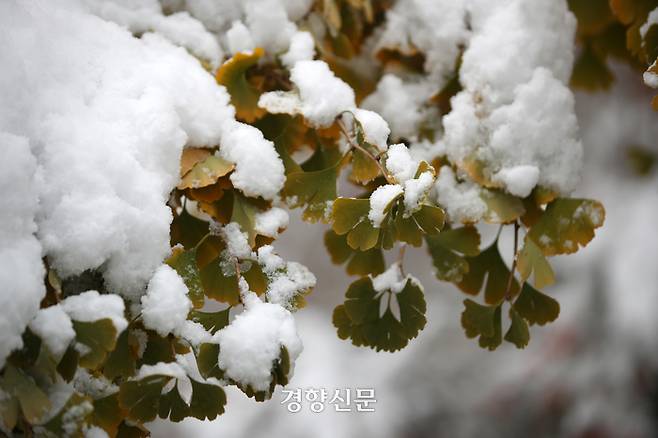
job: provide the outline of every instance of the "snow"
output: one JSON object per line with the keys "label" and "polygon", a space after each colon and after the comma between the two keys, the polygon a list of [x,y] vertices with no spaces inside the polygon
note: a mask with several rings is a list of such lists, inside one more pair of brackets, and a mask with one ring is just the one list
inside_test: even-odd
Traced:
{"label": "snow", "polygon": [[388,267],[386,271],[372,278],[371,276],[373,288],[380,293],[389,291],[396,294],[401,292],[404,288],[410,276],[403,276],[401,270],[399,263],[394,263]]}
{"label": "snow", "polygon": [[146,295],[141,297],[142,310],[141,314],[145,327],[156,331],[163,337],[171,333],[178,333],[183,328],[192,305],[187,295],[188,289],[181,278],[174,269],[167,265],[163,264],[157,270],[148,284]]}
{"label": "snow", "polygon": [[398,0],[386,14],[386,23],[377,43],[376,49],[388,48],[386,49],[397,50],[406,55],[413,55],[419,51],[425,55],[425,71],[435,78],[443,80],[452,73],[459,53],[459,46],[465,43],[468,32],[466,26],[466,1],[442,0]]}
{"label": "snow", "polygon": [[392,201],[403,193],[403,187],[397,184],[387,184],[378,187],[370,196],[370,209],[368,215],[368,217],[372,223],[373,227],[378,228],[388,213],[387,209],[388,209]]}
{"label": "snow", "polygon": [[256,47],[248,28],[240,20],[236,20],[232,24],[231,28],[226,33],[226,38],[229,52],[233,55],[237,53],[251,53]]}
{"label": "snow", "polygon": [[184,145],[213,146],[220,142],[223,122],[234,115],[227,92],[182,48],[176,47],[158,35],[148,33],[137,39],[124,29],[87,13],[85,8],[73,0],[59,6],[51,2],[3,2],[0,11],[3,20],[0,59],[5,67],[0,82],[0,91],[6,98],[0,117],[0,130],[21,134],[33,145],[43,184],[39,185],[38,237],[51,265],[61,277],[79,274],[86,270],[100,269],[109,289],[135,299],[169,251],[169,227],[172,217],[166,203],[170,190],[176,185],[180,155]]}
{"label": "snow", "polygon": [[348,84],[336,77],[329,67],[326,62],[314,60],[303,60],[296,62],[291,70],[290,79],[297,89],[288,93],[276,92],[263,93],[259,101],[259,106],[264,108],[273,113],[301,114],[313,127],[325,127],[330,126],[338,115],[344,111],[353,110],[355,106],[355,97],[354,92]]}
{"label": "snow", "polygon": [[264,138],[261,131],[249,125],[234,121],[229,121],[224,126],[221,145],[219,152],[222,158],[236,164],[236,170],[230,175],[230,179],[234,186],[250,197],[261,197],[267,200],[273,199],[283,187],[285,181],[285,177],[283,164],[272,142]]}
{"label": "snow", "polygon": [[182,366],[176,362],[159,362],[153,365],[142,365],[132,379],[135,380],[140,380],[153,375],[159,375],[170,376],[179,379],[184,379],[188,377]]}
{"label": "snow", "polygon": [[241,230],[240,225],[234,221],[222,227],[220,234],[226,243],[228,253],[232,258],[243,259],[250,258],[252,253],[251,247],[248,242],[247,234]]}
{"label": "snow", "polygon": [[244,295],[245,310],[236,316],[232,322],[215,334],[214,339],[220,346],[219,367],[224,370],[226,376],[245,386],[250,385],[255,391],[265,391],[269,388],[273,363],[279,356],[281,346],[285,346],[289,353],[292,371],[295,361],[302,350],[302,343],[296,332],[294,318],[290,312],[278,304],[264,303],[254,294],[250,292]]}
{"label": "snow", "polygon": [[395,144],[390,146],[387,152],[386,164],[386,168],[397,183],[402,184],[415,177],[419,163],[419,162],[412,158],[407,147],[403,144]]}
{"label": "snow", "polygon": [[62,356],[76,335],[70,318],[65,312],[60,305],[54,305],[39,310],[35,317],[29,324],[30,330],[35,334],[40,337],[54,357],[59,358]]}
{"label": "snow", "polygon": [[494,175],[493,180],[502,182],[511,194],[523,198],[529,195],[538,182],[539,176],[539,170],[536,166],[528,165],[513,166],[515,167],[504,168]]}
{"label": "snow", "polygon": [[258,263],[262,265],[263,269],[266,274],[272,274],[285,266],[284,260],[278,255],[274,251],[274,247],[271,245],[264,245],[259,248],[257,252]]}
{"label": "snow", "polygon": [[73,321],[91,322],[103,319],[110,319],[119,335],[128,325],[128,323],[124,316],[124,301],[120,296],[112,294],[99,294],[99,291],[90,290],[77,295],[70,296],[64,299],[60,304],[62,308]]}
{"label": "snow", "polygon": [[284,270],[268,275],[270,281],[268,285],[267,293],[268,302],[280,305],[289,310],[295,310],[292,301],[298,294],[309,290],[316,286],[316,277],[302,264],[295,262],[286,262]]}
{"label": "snow", "polygon": [[192,53],[217,65],[223,56],[220,46],[214,36],[205,29],[201,22],[194,18],[186,11],[164,16],[161,7],[157,0],[143,0],[136,2],[129,0],[84,0],[85,3],[94,14],[105,19],[116,23],[126,28],[131,32],[138,35],[147,32],[155,32],[169,40],[173,43],[189,49]]}
{"label": "snow", "polygon": [[[3,206],[0,210],[0,283],[2,287],[0,293],[0,367],[4,366],[5,359],[12,350],[19,348],[23,345],[21,335],[32,318],[37,313],[41,300],[45,294],[45,288],[43,282],[45,271],[42,260],[42,247],[33,234],[36,230],[35,217],[38,207],[38,177],[35,173],[37,169],[36,159],[32,153],[27,139],[4,132],[5,128],[0,111],[0,142],[2,149],[2,159],[0,159],[0,185],[3,189]],[[2,79],[0,75],[0,89],[4,89]],[[2,49],[0,47],[0,59],[2,59]]]}
{"label": "snow", "polygon": [[362,107],[380,114],[389,123],[392,139],[404,138],[411,139],[417,136],[419,126],[424,115],[422,103],[433,94],[431,90],[425,83],[409,83],[392,74],[387,73],[379,81],[375,91],[371,94],[361,103]]}
{"label": "snow", "polygon": [[195,348],[199,346],[200,344],[210,342],[213,336],[199,323],[192,321],[188,320],[183,323],[182,327],[177,328],[177,333],[183,338],[189,342]]}
{"label": "snow", "polygon": [[420,202],[427,193],[429,192],[433,185],[434,181],[434,176],[431,172],[427,171],[420,174],[418,178],[405,181],[404,186],[404,197],[405,215],[408,216],[416,210],[418,209]]}
{"label": "snow", "polygon": [[357,108],[352,112],[362,127],[364,132],[365,141],[377,147],[380,151],[385,152],[387,149],[387,140],[390,133],[390,129],[386,121],[378,114],[372,111]]}
{"label": "snow", "polygon": [[298,31],[292,36],[288,50],[288,51],[281,56],[281,60],[284,66],[291,68],[299,61],[306,60],[313,60],[315,53],[315,43],[311,33],[304,31]]}
{"label": "snow", "polygon": [[458,182],[454,172],[449,166],[443,166],[439,171],[435,185],[438,203],[445,209],[448,216],[452,222],[473,223],[478,222],[487,211],[487,206],[480,196],[480,187],[471,181]]}
{"label": "snow", "polygon": [[85,430],[85,433],[84,437],[87,438],[107,438],[109,437],[107,433],[101,428],[96,426],[92,426]]}
{"label": "snow", "polygon": [[579,172],[582,165],[582,146],[578,137],[578,126],[574,111],[574,98],[567,85],[573,62],[573,37],[575,30],[575,20],[564,1],[545,0],[529,3],[518,0],[510,0],[493,5],[489,2],[474,0],[470,6],[473,35],[464,53],[460,76],[464,90],[452,99],[452,111],[443,118],[447,154],[451,161],[462,167],[467,160],[475,159],[484,164],[484,176],[499,182],[511,193],[529,193],[533,177],[529,174],[520,178],[515,168],[522,166],[535,166],[539,172],[536,184],[556,191],[561,194],[569,194],[579,181]]}
{"label": "snow", "polygon": [[643,80],[646,85],[653,88],[658,88],[658,74],[655,73],[656,67],[656,62],[655,60],[651,66],[650,66],[648,70],[643,73]]}
{"label": "snow", "polygon": [[280,230],[287,228],[289,221],[289,216],[286,210],[276,207],[274,207],[266,211],[256,214],[255,219],[255,229],[259,234],[270,237],[275,238],[278,236]]}
{"label": "snow", "polygon": [[647,33],[652,26],[658,24],[658,7],[654,9],[648,14],[648,16],[646,21],[640,28],[640,33],[643,39],[645,38]]}

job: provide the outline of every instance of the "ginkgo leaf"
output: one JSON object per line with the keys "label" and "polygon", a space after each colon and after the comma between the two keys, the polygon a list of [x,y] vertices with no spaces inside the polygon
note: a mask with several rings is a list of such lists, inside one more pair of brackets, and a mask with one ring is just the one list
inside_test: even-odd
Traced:
{"label": "ginkgo leaf", "polygon": [[579,246],[585,246],[594,236],[594,230],[602,225],[605,217],[605,211],[602,205],[597,201],[582,199],[559,198],[549,204],[541,217],[528,233],[529,238],[533,240],[546,256],[572,253],[578,250]]}
{"label": "ginkgo leaf", "polygon": [[226,396],[224,390],[220,387],[214,384],[200,382],[194,379],[190,379],[193,389],[189,412],[194,417],[200,420],[213,420],[224,412],[226,403]]}
{"label": "ginkgo leaf", "polygon": [[257,234],[256,227],[256,214],[260,212],[260,210],[256,205],[256,204],[238,193],[234,193],[233,198],[233,206],[231,218],[231,221],[239,224],[242,231],[247,233],[249,245],[254,248]]}
{"label": "ginkgo leaf", "polygon": [[265,114],[265,110],[258,106],[258,101],[261,93],[247,80],[246,73],[249,68],[257,64],[259,60],[264,54],[263,48],[256,48],[250,53],[237,53],[217,70],[216,77],[218,83],[226,87],[231,97],[231,103],[236,107],[236,117],[249,123],[253,122]]}
{"label": "ginkgo leaf", "polygon": [[527,283],[525,283],[518,297],[513,304],[513,308],[531,325],[536,324],[543,325],[556,319],[559,315],[560,307],[557,301],[535,289]]}
{"label": "ginkgo leaf", "polygon": [[183,208],[180,214],[174,217],[171,227],[171,245],[172,247],[178,244],[183,245],[184,248],[192,248],[196,246],[198,242],[208,234],[208,223],[189,214],[185,208]]}
{"label": "ginkgo leaf", "polygon": [[469,270],[469,266],[467,261],[464,256],[469,256],[473,257],[479,255],[480,236],[476,228],[472,226],[465,226],[460,228],[446,230],[434,236],[426,236],[427,245],[435,268],[435,275],[440,280],[454,282],[461,282],[463,277]]}
{"label": "ginkgo leaf", "polygon": [[359,149],[355,149],[352,153],[352,157],[351,161],[352,167],[351,180],[361,184],[367,183],[378,177],[381,173],[380,169],[376,162],[372,158],[372,157]]}
{"label": "ginkgo leaf", "polygon": [[31,423],[37,422],[51,407],[51,403],[47,395],[38,387],[33,379],[22,370],[10,364],[6,364],[4,368],[4,375],[1,382],[1,386],[4,391],[17,399],[22,413],[26,420]]}
{"label": "ginkgo leaf", "polygon": [[478,343],[483,348],[494,350],[502,343],[501,310],[501,306],[490,306],[482,305],[470,299],[465,299],[464,304],[465,308],[461,316],[461,323],[467,337],[472,338],[479,337]]}
{"label": "ginkgo leaf", "polygon": [[282,192],[282,196],[286,199],[289,205],[294,208],[303,207],[305,208],[303,215],[304,220],[313,222],[324,221],[331,204],[337,197],[336,184],[336,180],[338,176],[339,161],[332,166],[322,170],[312,171],[308,172],[302,171],[296,172],[289,174]]}
{"label": "ginkgo leaf", "polygon": [[91,369],[95,369],[101,366],[110,352],[115,348],[117,339],[117,331],[111,319],[106,318],[91,322],[73,321],[73,327],[76,333],[76,340],[88,348],[88,351],[80,356],[79,362],[80,366]]}
{"label": "ginkgo leaf", "polygon": [[196,357],[198,369],[202,377],[207,378],[213,377],[219,379],[224,379],[224,371],[218,366],[219,346],[220,345],[212,343],[202,343],[199,347]]}
{"label": "ginkgo leaf", "polygon": [[159,401],[158,416],[164,419],[168,419],[173,422],[180,422],[190,414],[190,408],[182,398],[178,390],[178,386],[176,383],[169,392],[161,396]]}
{"label": "ginkgo leaf", "polygon": [[110,352],[103,368],[103,374],[107,379],[112,380],[120,376],[125,377],[129,377],[135,374],[136,366],[136,360],[131,348],[129,341],[129,330],[124,330],[118,337],[115,348]]}
{"label": "ginkgo leaf", "polygon": [[469,267],[468,272],[464,274],[462,279],[457,285],[463,292],[472,295],[478,295],[484,286],[484,296],[486,304],[496,305],[508,297],[513,297],[517,295],[519,291],[519,285],[516,279],[512,277],[510,272],[499,253],[497,242],[496,240],[491,246],[484,250],[479,255],[472,257],[465,257]]}
{"label": "ginkgo leaf", "polygon": [[522,200],[512,195],[497,190],[485,189],[481,189],[481,197],[487,206],[487,210],[484,216],[484,221],[491,223],[509,223],[519,218],[525,211]]}
{"label": "ginkgo leaf", "polygon": [[73,378],[77,370],[79,358],[79,354],[74,345],[70,345],[60,360],[57,366],[57,371],[62,377],[65,381],[70,382]]}
{"label": "ginkgo leaf", "polygon": [[93,408],[91,404],[91,398],[77,393],[73,392],[59,412],[50,419],[42,427],[55,436],[83,436],[89,419],[91,416]]}
{"label": "ginkgo leaf", "polygon": [[181,156],[180,171],[180,176],[181,178],[191,170],[198,163],[204,160],[212,154],[211,150],[206,148],[188,147],[184,148]]}
{"label": "ginkgo leaf", "polygon": [[129,418],[135,421],[142,422],[153,421],[158,414],[160,396],[165,385],[171,381],[173,377],[165,375],[151,375],[142,379],[123,382],[119,388],[118,399],[121,407],[126,410]]}
{"label": "ginkgo leaf", "polygon": [[526,237],[523,248],[519,253],[517,263],[517,268],[520,274],[522,281],[526,281],[534,272],[534,283],[535,287],[540,288],[551,285],[555,282],[555,277],[551,266],[539,247],[530,238]]}
{"label": "ginkgo leaf", "polygon": [[529,341],[530,337],[528,325],[525,319],[523,319],[519,313],[512,307],[509,312],[511,324],[504,337],[505,341],[512,343],[518,348],[521,349],[526,347]]}
{"label": "ginkgo leaf", "polygon": [[183,280],[188,289],[188,297],[195,308],[199,308],[203,306],[205,301],[204,296],[204,290],[197,262],[197,252],[196,248],[191,249],[186,251],[179,248],[174,248],[172,255],[165,262],[174,269]]}
{"label": "ginkgo leaf", "polygon": [[339,236],[332,230],[328,230],[325,234],[324,242],[334,264],[343,264],[347,261],[346,270],[349,275],[366,275],[370,274],[375,275],[384,272],[385,268],[384,256],[382,250],[378,248],[373,248],[363,252],[352,249],[347,243],[346,235]]}
{"label": "ginkgo leaf", "polygon": [[204,328],[212,334],[216,333],[219,330],[228,325],[230,308],[230,307],[224,310],[215,312],[204,312],[196,310],[192,310],[189,315],[189,317],[192,321],[200,323]]}
{"label": "ginkgo leaf", "polygon": [[195,164],[191,170],[184,175],[178,185],[178,189],[197,188],[201,188],[216,183],[219,178],[228,174],[235,168],[235,165],[215,155],[211,155],[203,160]]}
{"label": "ginkgo leaf", "polygon": [[120,407],[118,399],[118,392],[110,395],[93,400],[93,404],[92,423],[100,427],[107,432],[109,436],[116,436],[118,427],[125,417],[127,413]]}
{"label": "ginkgo leaf", "polygon": [[411,339],[415,338],[424,327],[426,322],[425,316],[426,306],[421,288],[413,280],[408,279],[403,289],[395,295],[399,306],[399,320],[393,313],[389,305],[381,316],[380,313],[380,299],[388,299],[390,292],[381,294],[374,290],[370,277],[365,277],[351,284],[346,293],[346,302],[334,309],[333,322],[341,339],[351,338],[354,345],[366,345],[378,351],[396,351],[405,347]]}

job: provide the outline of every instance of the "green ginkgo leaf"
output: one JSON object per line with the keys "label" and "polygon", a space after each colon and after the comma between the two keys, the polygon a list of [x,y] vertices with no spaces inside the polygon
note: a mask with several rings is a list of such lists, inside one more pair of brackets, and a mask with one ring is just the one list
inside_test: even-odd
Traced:
{"label": "green ginkgo leaf", "polygon": [[582,199],[558,198],[549,204],[541,217],[528,232],[528,236],[542,251],[547,256],[577,252],[580,247],[588,244],[594,236],[594,230],[603,224],[605,216],[605,211],[602,205],[597,201]]}
{"label": "green ginkgo leaf", "polygon": [[525,283],[518,297],[514,302],[513,307],[530,325],[537,324],[542,325],[555,320],[559,316],[560,308],[559,303],[552,298],[535,289],[527,283]]}
{"label": "green ginkgo leaf", "polygon": [[152,375],[139,380],[124,381],[121,385],[119,391],[118,400],[121,408],[126,410],[129,418],[135,421],[142,422],[153,421],[158,414],[160,398],[163,389],[173,378],[172,376],[160,375]]}
{"label": "green ginkgo leaf", "polygon": [[555,277],[551,266],[539,247],[530,238],[526,237],[523,249],[519,252],[517,266],[522,281],[526,281],[534,272],[534,283],[535,287],[540,288],[551,285],[555,282]]}
{"label": "green ginkgo leaf", "polygon": [[465,226],[460,228],[445,230],[438,234],[433,236],[426,236],[427,245],[435,268],[435,274],[438,279],[444,281],[457,282],[461,282],[463,277],[469,270],[469,266],[465,256],[475,257],[479,254],[480,236],[477,230],[474,226]]}
{"label": "green ginkgo leaf", "polygon": [[511,325],[505,335],[503,340],[514,344],[517,348],[521,349],[526,347],[529,341],[530,337],[528,325],[525,319],[523,319],[519,313],[512,307],[509,313],[511,321]]}
{"label": "green ginkgo leaf", "polygon": [[517,295],[519,291],[519,286],[518,282],[512,275],[500,255],[497,242],[496,240],[491,246],[484,250],[477,256],[465,258],[468,264],[468,272],[464,274],[462,279],[457,285],[463,292],[472,295],[478,295],[484,286],[484,296],[486,304],[497,305],[505,299],[513,297]]}
{"label": "green ginkgo leaf", "polygon": [[366,251],[360,251],[352,249],[347,243],[346,236],[339,236],[332,230],[328,230],[325,234],[324,242],[334,264],[342,264],[346,262],[346,270],[349,275],[366,275],[370,274],[375,275],[384,272],[385,268],[384,256],[382,250],[378,248],[373,248]]}
{"label": "green ginkgo leaf", "polygon": [[[341,339],[350,338],[355,346],[366,345],[378,351],[382,350],[391,352],[399,350],[405,347],[411,339],[415,338],[424,327],[426,322],[425,316],[426,306],[422,290],[413,280],[408,279],[402,291],[396,294],[392,292],[379,293],[375,290],[369,277],[365,277],[351,284],[346,293],[346,302],[334,309],[333,322]],[[399,318],[394,314],[389,302],[383,314],[380,315],[380,299],[391,300],[390,294],[395,295],[399,308]]]}
{"label": "green ginkgo leaf", "polygon": [[88,351],[80,356],[79,362],[80,366],[91,369],[96,369],[102,365],[110,352],[115,349],[117,338],[117,332],[112,320],[107,318],[91,322],[73,321],[73,327],[76,333],[76,341],[87,347]]}
{"label": "green ginkgo leaf", "polygon": [[486,348],[490,350],[496,349],[502,342],[501,311],[501,306],[492,306],[482,305],[470,299],[465,299],[464,304],[465,308],[461,316],[461,323],[467,337],[472,338],[479,337],[478,343],[482,348]]}

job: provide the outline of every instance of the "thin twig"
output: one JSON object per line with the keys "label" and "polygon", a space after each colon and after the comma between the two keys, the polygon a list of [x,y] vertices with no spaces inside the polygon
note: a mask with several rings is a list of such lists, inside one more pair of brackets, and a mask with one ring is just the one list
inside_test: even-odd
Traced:
{"label": "thin twig", "polygon": [[403,263],[404,263],[404,258],[407,245],[404,243],[402,243],[399,253],[398,258],[398,262],[400,269],[400,271],[403,276],[405,275]]}
{"label": "thin twig", "polygon": [[512,299],[512,287],[513,281],[515,277],[515,272],[517,263],[518,255],[518,237],[519,225],[518,221],[514,221],[514,253],[513,260],[507,284],[505,296],[508,301]]}
{"label": "thin twig", "polygon": [[378,158],[366,149],[361,146],[357,143],[353,142],[350,135],[341,121],[342,120],[338,120],[338,125],[341,131],[350,145],[352,149],[358,149],[375,162],[384,177],[388,183],[393,184],[395,183],[389,176],[381,163]]}

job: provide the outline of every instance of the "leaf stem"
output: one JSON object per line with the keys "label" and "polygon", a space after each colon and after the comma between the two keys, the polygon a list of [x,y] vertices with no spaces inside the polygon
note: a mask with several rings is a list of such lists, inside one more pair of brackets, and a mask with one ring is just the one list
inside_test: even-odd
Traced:
{"label": "leaf stem", "polygon": [[353,142],[351,137],[341,120],[340,119],[337,121],[340,129],[343,134],[350,145],[352,149],[357,149],[373,160],[386,180],[390,184],[395,184],[395,181],[392,180],[388,174],[379,160],[381,153],[378,157],[374,155],[366,149],[357,143]]}
{"label": "leaf stem", "polygon": [[400,269],[400,271],[403,276],[405,275],[403,263],[404,263],[404,258],[407,246],[406,243],[402,243],[399,253],[398,258],[398,262]]}
{"label": "leaf stem", "polygon": [[515,272],[517,263],[518,255],[518,239],[519,225],[518,221],[514,221],[514,252],[512,264],[507,284],[505,296],[506,300],[510,301],[512,297],[512,284],[515,277]]}

